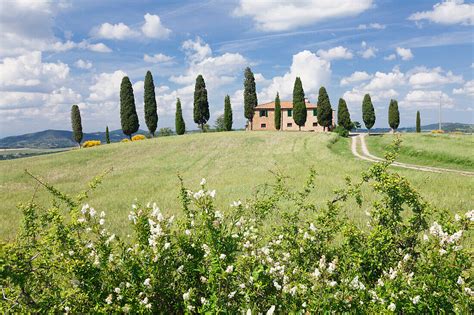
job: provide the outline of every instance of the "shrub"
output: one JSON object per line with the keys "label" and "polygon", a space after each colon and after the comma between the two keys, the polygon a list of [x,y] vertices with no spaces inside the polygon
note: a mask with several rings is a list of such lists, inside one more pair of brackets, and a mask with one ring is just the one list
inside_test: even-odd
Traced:
{"label": "shrub", "polygon": [[132,141],[146,140],[145,139],[147,138],[143,135],[140,134],[136,135],[132,137]]}
{"label": "shrub", "polygon": [[432,130],[431,133],[434,134],[442,134],[445,132],[442,130]]}
{"label": "shrub", "polygon": [[159,135],[164,136],[171,136],[173,133],[173,131],[169,128],[160,128]]}
{"label": "shrub", "polygon": [[129,142],[132,140],[125,138],[120,141],[122,142]]}
{"label": "shrub", "polygon": [[[123,240],[108,230],[106,214],[84,203],[89,191],[101,182],[103,175],[96,178],[85,193],[72,198],[37,178],[57,199],[47,211],[33,201],[20,206],[24,217],[21,232],[12,243],[0,247],[0,283],[3,291],[2,312],[21,313],[65,312],[80,313],[246,313],[390,313],[469,313],[474,306],[472,286],[474,282],[469,273],[472,263],[468,251],[461,246],[474,220],[474,211],[452,217],[446,213],[434,211],[411,186],[406,179],[387,170],[396,155],[396,147],[386,155],[386,161],[373,164],[357,183],[347,178],[346,187],[336,191],[334,197],[321,207],[308,201],[315,184],[315,171],[311,170],[308,180],[301,190],[293,191],[287,187],[284,176],[277,173],[275,183],[259,190],[247,202],[235,201],[224,211],[215,207],[216,191],[208,188],[204,178],[197,191],[188,190],[181,179],[180,196],[183,215],[177,218],[164,215],[156,204],[133,204],[129,217],[134,236]],[[379,199],[371,205],[364,205],[368,214],[368,228],[359,228],[340,211],[340,205],[353,197],[360,207],[364,200],[362,190],[366,186]],[[281,217],[277,225],[267,228],[268,218],[274,215]]]}
{"label": "shrub", "polygon": [[82,146],[85,148],[97,146],[101,145],[101,141],[97,140],[87,140],[89,141],[85,141]]}
{"label": "shrub", "polygon": [[342,126],[340,125],[338,126],[332,131],[343,137],[348,137],[349,135],[349,131]]}

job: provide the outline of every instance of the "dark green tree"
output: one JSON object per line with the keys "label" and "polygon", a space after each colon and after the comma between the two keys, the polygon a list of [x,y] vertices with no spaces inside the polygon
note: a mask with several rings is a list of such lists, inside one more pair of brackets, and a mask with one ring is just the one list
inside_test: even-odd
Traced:
{"label": "dark green tree", "polygon": [[275,126],[276,130],[280,130],[281,126],[281,107],[279,94],[278,91],[275,100]]}
{"label": "dark green tree", "polygon": [[214,126],[215,130],[219,132],[226,131],[225,121],[225,117],[223,113],[222,115],[219,115],[216,120]]}
{"label": "dark green tree", "polygon": [[73,135],[74,140],[78,143],[79,147],[80,146],[83,136],[82,125],[80,111],[78,105],[73,105],[71,109],[71,120]]}
{"label": "dark green tree", "polygon": [[258,103],[257,97],[255,80],[254,75],[249,67],[246,67],[244,74],[245,78],[244,83],[244,116],[248,119],[250,126],[251,131],[253,127],[253,117],[255,108]]}
{"label": "dark green tree", "polygon": [[374,108],[369,94],[365,94],[363,101],[362,107],[362,111],[363,121],[365,125],[369,132],[370,134],[370,130],[373,126],[376,120]]}
{"label": "dark green tree", "polygon": [[122,80],[121,84],[120,93],[120,111],[122,131],[126,135],[131,139],[132,134],[138,131],[139,127],[139,123],[138,116],[136,110],[132,85],[128,77],[126,75]]}
{"label": "dark green tree", "polygon": [[229,94],[228,96],[227,94],[225,98],[224,117],[224,121],[225,129],[226,131],[230,131],[232,130],[233,120],[233,116],[230,98]]}
{"label": "dark green tree", "polygon": [[158,119],[156,98],[155,95],[155,87],[152,75],[150,71],[147,71],[145,78],[144,85],[144,105],[145,121],[149,131],[153,138],[157,127]]}
{"label": "dark green tree", "polygon": [[350,131],[353,127],[353,125],[351,121],[350,114],[348,110],[347,105],[344,99],[340,97],[339,101],[338,108],[337,120],[338,118],[338,124],[348,131]]}
{"label": "dark green tree", "polygon": [[417,111],[416,118],[416,132],[419,133],[421,132],[421,122],[420,113],[421,112]]}
{"label": "dark green tree", "polygon": [[307,111],[305,101],[305,96],[301,80],[299,77],[296,77],[294,85],[293,94],[293,118],[295,122],[298,126],[301,131],[301,126],[305,125],[307,117]]}
{"label": "dark green tree", "polygon": [[176,108],[175,121],[175,125],[176,133],[177,135],[181,135],[185,133],[185,123],[183,118],[182,113],[181,103],[179,98],[177,98]]}
{"label": "dark green tree", "polygon": [[204,79],[202,75],[198,75],[196,79],[194,94],[194,121],[201,129],[204,133],[204,125],[208,121],[210,117],[208,100],[206,87]]}
{"label": "dark green tree", "polygon": [[110,140],[109,129],[107,125],[106,128],[105,134],[106,142],[108,144],[110,144]]}
{"label": "dark green tree", "polygon": [[317,114],[318,124],[322,126],[324,131],[328,128],[328,131],[331,126],[332,126],[333,116],[332,108],[330,102],[329,97],[325,88],[325,87],[322,86],[319,90],[317,109]]}
{"label": "dark green tree", "polygon": [[400,122],[400,118],[398,106],[398,102],[396,100],[392,99],[391,100],[389,105],[389,109],[388,116],[389,126],[391,127],[393,132],[395,132],[396,131],[398,127]]}

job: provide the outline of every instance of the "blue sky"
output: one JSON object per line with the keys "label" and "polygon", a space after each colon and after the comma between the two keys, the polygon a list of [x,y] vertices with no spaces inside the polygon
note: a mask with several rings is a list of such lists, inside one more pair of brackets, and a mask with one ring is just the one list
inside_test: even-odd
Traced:
{"label": "blue sky", "polygon": [[248,0],[232,1],[80,1],[0,0],[0,137],[48,129],[70,129],[69,117],[71,104],[78,104],[81,110],[84,130],[88,132],[120,127],[119,114],[119,88],[122,77],[127,74],[133,82],[141,129],[146,129],[143,114],[143,80],[147,70],[151,70],[155,81],[159,115],[159,127],[173,127],[176,98],[181,97],[187,129],[196,129],[192,119],[192,100],[195,76],[202,73],[207,84],[211,112],[210,125],[223,112],[224,96],[230,94],[234,112],[234,128],[244,127],[242,94],[243,69],[250,65],[256,77],[259,102],[272,101],[278,91],[283,99],[290,100],[295,77],[300,75],[307,97],[314,102],[320,85],[324,85],[328,91],[334,109],[341,96],[347,101],[352,119],[361,121],[361,101],[365,93],[370,93],[377,113],[376,127],[387,127],[387,110],[391,97],[398,100],[401,113],[401,126],[414,126],[415,110],[420,110],[423,124],[437,122],[438,104],[443,101],[443,121],[473,123],[474,75],[473,45],[474,5],[472,1],[436,1],[341,0],[285,1]]}

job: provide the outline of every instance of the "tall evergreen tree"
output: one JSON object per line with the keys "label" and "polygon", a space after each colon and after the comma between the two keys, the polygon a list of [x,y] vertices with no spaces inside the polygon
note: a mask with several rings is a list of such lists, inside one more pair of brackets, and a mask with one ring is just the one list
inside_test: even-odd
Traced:
{"label": "tall evergreen tree", "polygon": [[139,127],[139,123],[135,105],[134,96],[132,85],[128,77],[126,75],[122,80],[121,84],[120,93],[120,111],[122,131],[126,135],[131,139],[132,134],[138,131]]}
{"label": "tall evergreen tree", "polygon": [[144,85],[144,105],[145,121],[149,131],[153,138],[157,127],[158,119],[156,98],[155,95],[155,87],[152,75],[150,71],[147,71],[145,78]]}
{"label": "tall evergreen tree", "polygon": [[293,118],[295,122],[298,126],[301,131],[301,126],[305,125],[307,117],[307,111],[305,101],[305,96],[301,80],[299,77],[296,77],[294,85],[293,94]]}
{"label": "tall evergreen tree", "polygon": [[106,142],[108,144],[110,144],[110,140],[109,129],[107,125],[106,128],[105,134]]}
{"label": "tall evergreen tree", "polygon": [[257,97],[255,80],[254,75],[249,67],[246,67],[244,74],[245,78],[244,83],[244,116],[248,119],[250,126],[250,130],[254,129],[252,124],[253,120],[254,110],[258,103]]}
{"label": "tall evergreen tree", "polygon": [[181,103],[179,98],[177,98],[176,108],[175,121],[175,125],[176,133],[177,135],[181,135],[185,133],[185,123],[183,118],[182,113]]}
{"label": "tall evergreen tree", "polygon": [[317,109],[317,117],[319,125],[323,126],[324,131],[332,125],[333,118],[333,114],[330,102],[329,97],[325,88],[325,87],[322,86],[319,90]]}
{"label": "tall evergreen tree", "polygon": [[204,79],[202,75],[198,75],[196,79],[194,94],[194,121],[201,129],[204,133],[204,126],[210,117],[208,100],[206,87]]}
{"label": "tall evergreen tree", "polygon": [[369,94],[365,94],[365,95],[363,100],[362,109],[363,120],[366,127],[369,131],[369,133],[374,124],[376,119],[375,114],[374,108]]}
{"label": "tall evergreen tree", "polygon": [[421,132],[421,124],[420,111],[417,111],[416,118],[416,132],[419,133]]}
{"label": "tall evergreen tree", "polygon": [[281,107],[279,94],[278,91],[275,100],[275,126],[276,130],[280,130],[281,126]]}
{"label": "tall evergreen tree", "polygon": [[344,99],[340,97],[339,101],[338,108],[337,120],[338,118],[338,125],[342,126],[345,129],[349,131],[353,128],[353,125],[351,121],[350,114],[348,110],[347,105]]}
{"label": "tall evergreen tree", "polygon": [[71,120],[73,135],[74,140],[78,143],[79,147],[83,138],[82,125],[80,111],[78,105],[73,105],[71,108]]}
{"label": "tall evergreen tree", "polygon": [[226,131],[230,131],[232,130],[233,120],[233,115],[231,105],[230,96],[228,95],[225,96],[224,116],[224,121],[225,129]]}
{"label": "tall evergreen tree", "polygon": [[392,99],[391,100],[389,105],[389,109],[388,116],[389,126],[391,127],[393,132],[395,132],[396,131],[398,127],[400,122],[400,118],[398,106],[398,102],[396,100]]}

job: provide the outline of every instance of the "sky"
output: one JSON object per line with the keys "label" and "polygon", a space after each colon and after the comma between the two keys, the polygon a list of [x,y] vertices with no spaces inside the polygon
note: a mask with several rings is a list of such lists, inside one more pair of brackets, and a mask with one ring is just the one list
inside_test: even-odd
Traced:
{"label": "sky", "polygon": [[422,125],[437,122],[439,105],[441,100],[443,121],[473,123],[474,95],[474,1],[346,0],[268,1],[264,0],[161,1],[143,0],[115,1],[70,0],[47,1],[37,0],[0,0],[0,137],[52,129],[70,130],[70,109],[73,104],[79,104],[84,132],[104,131],[107,124],[111,130],[120,129],[120,109],[119,93],[121,80],[126,74],[131,79],[141,129],[146,130],[143,112],[143,82],[147,69],[153,73],[159,116],[158,128],[174,127],[176,97],[181,99],[187,129],[197,129],[192,118],[193,94],[196,75],[202,74],[207,86],[211,116],[208,124],[214,125],[216,118],[223,113],[225,95],[230,95],[234,116],[234,128],[244,128],[243,101],[243,71],[248,65],[255,74],[259,103],[272,101],[278,91],[282,100],[291,100],[294,81],[297,76],[301,77],[305,93],[311,102],[316,102],[319,86],[326,86],[334,110],[341,96],[347,101],[352,120],[361,121],[361,105],[364,94],[370,93],[376,112],[376,127],[388,127],[387,114],[389,101],[395,98],[399,102],[401,126],[415,126],[415,112],[420,109]]}

